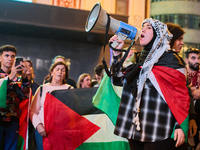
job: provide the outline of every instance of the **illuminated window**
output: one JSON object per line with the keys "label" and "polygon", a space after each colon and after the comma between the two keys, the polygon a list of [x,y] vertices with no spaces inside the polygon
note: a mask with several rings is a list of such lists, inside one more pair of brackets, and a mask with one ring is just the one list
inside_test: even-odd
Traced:
{"label": "illuminated window", "polygon": [[183,28],[195,29],[200,30],[200,15],[184,14],[161,14],[163,15],[159,15],[151,16],[151,18],[159,20],[164,23],[168,22],[172,22],[173,23],[178,24]]}

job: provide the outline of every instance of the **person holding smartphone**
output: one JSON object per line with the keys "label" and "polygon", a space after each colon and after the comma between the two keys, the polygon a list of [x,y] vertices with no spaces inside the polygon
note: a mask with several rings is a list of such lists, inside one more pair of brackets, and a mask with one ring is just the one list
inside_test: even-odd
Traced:
{"label": "person holding smartphone", "polygon": [[[3,143],[4,150],[16,150],[17,148],[19,133],[19,124],[20,110],[19,105],[22,100],[28,99],[29,91],[29,83],[26,74],[27,68],[25,63],[21,61],[16,67],[15,64],[15,58],[17,51],[17,50],[14,46],[10,45],[4,45],[0,47],[0,60],[1,64],[0,73],[0,142]],[[22,79],[19,83],[17,77],[20,71],[22,71],[21,75]]]}

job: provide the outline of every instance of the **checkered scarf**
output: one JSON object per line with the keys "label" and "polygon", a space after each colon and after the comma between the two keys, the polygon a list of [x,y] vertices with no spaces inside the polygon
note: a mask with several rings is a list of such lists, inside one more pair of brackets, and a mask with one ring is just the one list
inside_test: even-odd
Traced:
{"label": "checkered scarf", "polygon": [[147,56],[143,64],[142,68],[140,72],[139,77],[137,84],[138,89],[137,94],[136,101],[134,109],[134,113],[133,111],[135,117],[133,119],[133,124],[134,122],[136,126],[137,124],[137,130],[140,130],[139,114],[140,110],[140,105],[142,93],[145,83],[155,63],[157,63],[159,59],[163,54],[164,52],[169,50],[170,48],[170,47],[169,43],[173,36],[168,30],[166,25],[160,21],[149,18],[144,20],[143,23],[148,23],[154,28],[157,35],[157,36],[150,51]]}

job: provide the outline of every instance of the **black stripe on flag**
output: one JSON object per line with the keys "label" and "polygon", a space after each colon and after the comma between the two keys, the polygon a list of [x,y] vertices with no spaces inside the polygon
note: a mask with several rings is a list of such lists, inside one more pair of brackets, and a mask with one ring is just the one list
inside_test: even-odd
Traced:
{"label": "black stripe on flag", "polygon": [[60,90],[56,90],[51,92],[51,94],[63,103],[80,115],[98,114],[102,114],[104,113],[100,110],[94,107],[94,106],[92,103],[92,99],[96,92],[98,88],[94,87],[92,88],[82,88],[78,89]]}

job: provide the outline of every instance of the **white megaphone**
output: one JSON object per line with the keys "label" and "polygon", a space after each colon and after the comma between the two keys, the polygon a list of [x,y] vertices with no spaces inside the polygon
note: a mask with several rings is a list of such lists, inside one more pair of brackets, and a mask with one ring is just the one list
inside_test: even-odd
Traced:
{"label": "white megaphone", "polygon": [[[88,32],[92,30],[93,28],[96,29],[105,29],[107,24],[108,17],[107,12],[103,9],[102,8],[99,2],[97,3],[96,3],[90,12],[87,19],[85,27],[86,32]],[[140,32],[137,28],[125,23],[121,21],[119,21],[109,16],[110,18],[110,28],[117,34],[119,39],[126,40],[124,39],[132,40],[136,41],[140,35]],[[116,48],[118,44],[116,41],[112,43],[112,47]]]}

